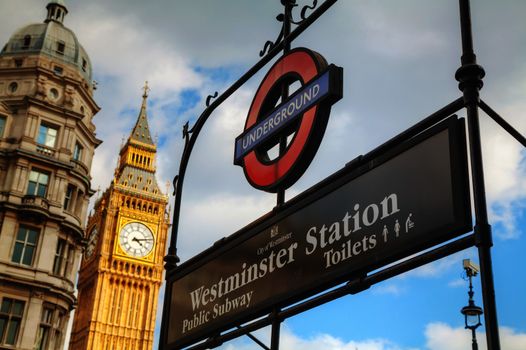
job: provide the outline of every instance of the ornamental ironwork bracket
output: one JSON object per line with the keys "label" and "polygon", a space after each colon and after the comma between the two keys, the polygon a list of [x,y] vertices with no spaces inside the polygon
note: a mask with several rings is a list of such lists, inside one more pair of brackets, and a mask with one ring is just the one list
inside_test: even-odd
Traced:
{"label": "ornamental ironwork bracket", "polygon": [[292,13],[292,8],[299,6],[296,4],[296,0],[283,0],[280,2],[286,7],[285,13],[281,13],[276,16],[276,20],[282,24],[281,29],[277,37],[274,41],[268,40],[265,43],[263,49],[259,51],[259,56],[263,57],[273,49],[279,44],[288,39],[285,34],[287,30],[285,27],[289,24],[300,25],[304,23],[307,19],[307,11],[311,11],[315,10],[318,4],[318,0],[313,0],[311,5],[304,5],[300,11],[300,20],[294,20]]}

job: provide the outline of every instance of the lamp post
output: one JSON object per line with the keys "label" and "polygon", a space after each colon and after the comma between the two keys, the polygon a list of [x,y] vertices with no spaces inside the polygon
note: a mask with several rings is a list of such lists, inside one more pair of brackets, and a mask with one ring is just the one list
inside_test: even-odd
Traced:
{"label": "lamp post", "polygon": [[479,270],[478,266],[476,265],[468,259],[463,259],[463,266],[467,276],[469,279],[469,289],[468,294],[469,296],[468,305],[463,307],[460,312],[464,315],[465,321],[465,328],[471,330],[472,334],[472,350],[478,350],[478,344],[476,338],[476,329],[482,324],[480,318],[483,313],[482,308],[476,305],[473,299],[474,292],[473,291],[472,281],[472,277],[476,276]]}

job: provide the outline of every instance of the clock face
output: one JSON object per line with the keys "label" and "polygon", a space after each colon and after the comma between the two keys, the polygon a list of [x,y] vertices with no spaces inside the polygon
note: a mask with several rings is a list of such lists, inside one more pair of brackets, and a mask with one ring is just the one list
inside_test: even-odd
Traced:
{"label": "clock face", "polygon": [[138,222],[133,222],[125,225],[121,230],[119,237],[119,243],[121,247],[127,255],[140,258],[146,256],[152,251],[154,244],[154,237],[150,229],[143,224]]}
{"label": "clock face", "polygon": [[98,239],[98,230],[96,226],[91,230],[91,231],[88,238],[88,242],[86,247],[85,254],[87,258],[91,257],[95,249]]}

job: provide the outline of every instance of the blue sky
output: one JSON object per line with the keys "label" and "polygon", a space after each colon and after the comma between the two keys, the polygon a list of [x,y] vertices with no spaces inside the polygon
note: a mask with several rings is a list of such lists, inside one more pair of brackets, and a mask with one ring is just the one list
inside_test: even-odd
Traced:
{"label": "blue sky", "polygon": [[[94,119],[98,135],[104,142],[97,150],[92,170],[94,188],[108,186],[112,176],[106,164],[115,164],[121,138],[128,135],[139,111],[143,82],[148,79],[151,88],[148,111],[152,132],[159,136],[158,175],[159,183],[170,182],[177,172],[182,146],[181,127],[188,120],[193,121],[204,109],[206,97],[216,91],[222,92],[259,58],[258,54],[266,40],[273,40],[280,29],[274,17],[282,10],[278,0],[257,1],[155,0],[148,2],[133,0],[69,0],[65,24],[73,29],[91,57],[98,86],[95,97],[102,109]],[[323,54],[328,61],[344,67],[344,98],[334,106],[323,142],[313,162],[303,177],[286,193],[289,199],[331,174],[356,156],[367,152],[460,96],[454,74],[460,63],[460,40],[457,0],[385,0],[355,1],[341,0],[295,42],[293,46],[306,46]],[[347,349],[352,350],[467,349],[470,343],[469,333],[463,329],[460,308],[467,303],[467,282],[461,279],[463,258],[479,259],[474,248],[462,252],[379,284],[360,294],[346,297],[287,320],[283,327],[282,349]],[[213,114],[196,144],[185,183],[178,248],[181,259],[186,260],[222,237],[231,234],[273,208],[275,197],[249,187],[240,168],[232,165],[234,139],[243,129],[249,105],[267,66],[239,90]],[[494,234],[493,263],[502,349],[526,349],[526,279],[524,251],[526,247],[525,217],[526,191],[524,149],[483,113],[481,119],[489,212]],[[479,63],[487,70],[481,97],[521,132],[526,135],[526,28],[524,21],[526,2],[519,0],[472,0],[475,49]],[[0,42],[5,42],[18,27],[45,19],[45,0],[3,0],[0,4]],[[223,345],[222,349],[258,349],[247,338]],[[475,278],[475,303],[482,305],[480,282]],[[269,344],[267,329],[257,333]]]}

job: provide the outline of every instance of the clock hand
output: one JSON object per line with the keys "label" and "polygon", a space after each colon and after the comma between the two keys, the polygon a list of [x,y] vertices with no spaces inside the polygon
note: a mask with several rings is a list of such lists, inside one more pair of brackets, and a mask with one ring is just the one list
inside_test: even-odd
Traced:
{"label": "clock hand", "polygon": [[133,236],[132,241],[137,241],[135,242],[139,243],[142,247],[143,245],[140,240],[135,237],[134,238]]}
{"label": "clock hand", "polygon": [[154,239],[152,238],[146,238],[140,239],[134,238],[134,240],[139,241],[151,241]]}

